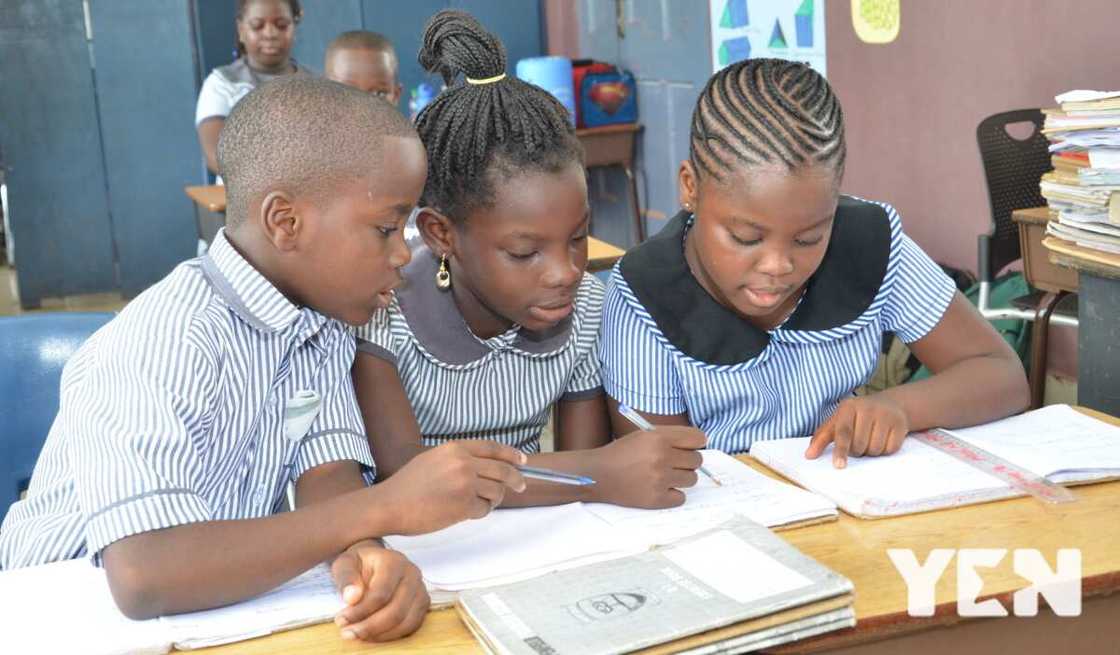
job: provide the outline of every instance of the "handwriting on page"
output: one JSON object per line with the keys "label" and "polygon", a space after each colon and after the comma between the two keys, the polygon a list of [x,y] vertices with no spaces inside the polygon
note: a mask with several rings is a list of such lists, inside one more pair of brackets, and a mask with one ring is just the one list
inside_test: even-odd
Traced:
{"label": "handwriting on page", "polygon": [[617,527],[650,535],[660,543],[669,543],[682,537],[714,527],[737,515],[745,516],[758,523],[771,526],[835,514],[835,505],[826,499],[771,478],[719,451],[703,451],[704,465],[723,485],[716,486],[707,476],[701,475],[696,485],[685,490],[686,502],[679,507],[659,510],[644,510],[604,504],[588,504],[588,509],[605,521]]}

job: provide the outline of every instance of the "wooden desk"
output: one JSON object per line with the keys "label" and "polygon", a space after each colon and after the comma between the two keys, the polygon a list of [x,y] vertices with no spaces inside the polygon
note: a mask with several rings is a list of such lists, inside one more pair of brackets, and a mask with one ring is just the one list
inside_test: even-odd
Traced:
{"label": "wooden desk", "polygon": [[1029,285],[1035,288],[1054,293],[1063,291],[1076,292],[1078,288],[1078,278],[1077,271],[1057,265],[1050,260],[1048,251],[1042,244],[1045,233],[1046,225],[1050,220],[1050,212],[1046,206],[1015,210],[1012,213],[1012,220],[1018,224],[1021,250],[1023,261],[1024,275]]}
{"label": "wooden desk", "polygon": [[209,245],[218,231],[225,223],[226,194],[224,186],[218,185],[205,185],[203,186],[188,186],[184,188],[186,195],[195,203],[197,235],[200,240]]}
{"label": "wooden desk", "polygon": [[[226,198],[224,185],[209,185],[207,186],[185,186],[185,192],[199,208],[214,214],[223,214],[226,207]],[[609,269],[624,255],[625,251],[611,244],[589,236],[588,243],[588,270],[594,272]],[[209,235],[208,239],[201,233],[205,230],[200,222],[200,235],[208,244],[212,239],[217,227]]]}
{"label": "wooden desk", "polygon": [[213,213],[224,213],[226,206],[226,197],[224,185],[204,185],[202,186],[186,186],[184,190],[186,194],[198,205]]}
{"label": "wooden desk", "polygon": [[1078,404],[1114,415],[1120,415],[1120,255],[1082,247],[1048,235],[1041,243],[1049,251],[1050,261],[1077,272],[1079,276],[1078,387]]}
{"label": "wooden desk", "polygon": [[590,236],[588,239],[588,262],[587,267],[588,271],[593,272],[609,269],[625,254],[625,251],[613,245]]}
{"label": "wooden desk", "polygon": [[628,123],[594,128],[576,129],[576,135],[585,149],[585,167],[590,168],[600,166],[620,166],[626,174],[632,210],[634,235],[636,239],[635,244],[640,243],[645,239],[645,225],[641,213],[635,176],[633,172],[633,164],[636,134],[643,128],[638,123]]}
{"label": "wooden desk", "polygon": [[[856,628],[782,647],[780,653],[844,652],[858,646],[858,653],[1007,653],[1115,653],[1120,636],[1120,552],[1120,481],[1075,487],[1077,502],[1052,506],[1027,497],[934,512],[870,521],[841,515],[839,521],[783,531],[778,534],[821,563],[848,577],[855,585]],[[1011,611],[1011,593],[1029,584],[1013,572],[1011,549],[1037,548],[1053,567],[1058,548],[1081,548],[1083,611],[1080,618],[1056,618],[1041,601],[1038,618],[962,619],[956,612],[956,561],[951,562],[937,586],[935,616],[921,619],[907,616],[907,587],[887,555],[887,548],[911,548],[922,562],[933,548],[1005,548],[1009,551],[997,567],[978,570],[984,581],[981,599],[997,598]],[[410,638],[386,644],[354,644],[340,640],[337,626],[324,624],[212,649],[214,655],[349,653],[367,651],[382,654],[429,653],[454,654],[483,652],[452,610],[432,611],[422,628]],[[777,478],[773,473],[748,459],[749,464]],[[1097,414],[1116,425],[1120,421]]]}
{"label": "wooden desk", "polygon": [[[593,272],[607,270],[627,253],[619,247],[600,240],[590,235],[587,239],[587,270]],[[187,194],[195,203],[199,209],[204,209],[209,213],[222,215],[225,211],[225,188],[221,185],[207,185],[209,186],[189,187],[185,188]],[[203,227],[199,222],[199,236],[207,243],[212,241],[217,230],[216,226],[208,238],[202,235]]]}

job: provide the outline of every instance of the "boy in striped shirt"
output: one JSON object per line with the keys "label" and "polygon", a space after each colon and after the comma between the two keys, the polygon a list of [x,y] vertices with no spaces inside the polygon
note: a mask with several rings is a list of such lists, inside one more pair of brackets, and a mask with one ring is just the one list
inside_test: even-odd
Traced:
{"label": "boy in striped shirt", "polygon": [[[0,569],[88,556],[104,566],[114,598],[126,616],[139,619],[233,603],[266,591],[326,560],[347,606],[336,619],[343,638],[393,639],[418,628],[430,604],[417,569],[400,555],[380,548],[379,535],[425,533],[489,511],[509,489],[525,487],[514,465],[525,461],[518,451],[492,443],[456,444],[429,452],[385,483],[370,487],[375,472],[349,375],[356,347],[349,326],[364,324],[387,299],[409,257],[401,232],[427,175],[424,151],[409,122],[387,103],[330,80],[290,77],[264,85],[241,101],[227,119],[217,152],[227,185],[227,223],[206,256],[185,263],[140,296],[75,354],[63,373],[60,409],[24,500],[14,504],[0,529]],[[295,509],[282,512],[287,483],[295,483]]]}

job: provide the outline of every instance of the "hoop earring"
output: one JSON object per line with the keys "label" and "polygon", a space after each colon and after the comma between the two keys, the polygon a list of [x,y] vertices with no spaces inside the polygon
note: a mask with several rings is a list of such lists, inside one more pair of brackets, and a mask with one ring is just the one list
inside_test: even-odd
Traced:
{"label": "hoop earring", "polygon": [[446,291],[451,288],[452,284],[450,271],[447,264],[448,259],[446,255],[441,255],[440,266],[435,276],[435,283],[438,289],[442,291]]}

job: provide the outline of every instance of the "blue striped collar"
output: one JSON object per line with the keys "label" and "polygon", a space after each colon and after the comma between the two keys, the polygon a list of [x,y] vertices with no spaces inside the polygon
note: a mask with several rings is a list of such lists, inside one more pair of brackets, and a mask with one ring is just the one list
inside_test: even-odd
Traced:
{"label": "blue striped collar", "polygon": [[[656,235],[626,254],[618,266],[618,270],[637,301],[670,343],[689,357],[712,365],[733,365],[755,359],[767,348],[772,335],[718,302],[694,278],[685,259],[684,238],[691,223],[691,215],[681,211]],[[892,239],[889,217],[880,205],[842,195],[836,213],[828,249],[821,264],[811,277],[796,308],[780,327],[782,331],[820,332],[846,325],[860,318],[877,297],[886,274]]]}
{"label": "blue striped collar", "polygon": [[516,325],[504,333],[485,340],[479,338],[471,332],[456,304],[451,293],[437,289],[434,280],[437,269],[436,259],[428,248],[422,246],[412,253],[412,261],[403,270],[404,284],[396,290],[397,302],[413,336],[432,356],[448,365],[463,365],[475,362],[498,350],[514,350],[530,356],[547,356],[559,353],[570,345],[574,312],[558,325],[546,332],[534,333]]}
{"label": "blue striped collar", "polygon": [[[229,243],[223,227],[217,234],[206,255],[202,256],[202,270],[215,290],[224,300],[228,306],[248,324],[263,332],[275,332],[287,329],[301,316],[301,310],[287,299],[273,284],[256,269]],[[316,316],[321,319],[317,329],[327,320],[316,312]]]}

